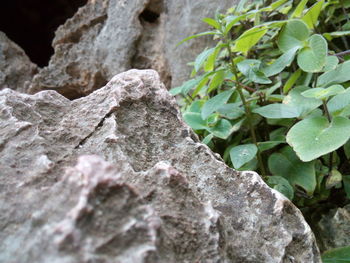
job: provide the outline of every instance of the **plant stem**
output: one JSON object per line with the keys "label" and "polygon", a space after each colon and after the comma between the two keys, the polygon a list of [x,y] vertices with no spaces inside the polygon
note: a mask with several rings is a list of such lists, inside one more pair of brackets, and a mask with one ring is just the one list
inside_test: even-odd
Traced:
{"label": "plant stem", "polygon": [[[323,102],[323,108],[326,116],[329,122],[331,123],[332,120],[325,100],[321,101]],[[329,157],[329,174],[330,174],[333,168],[333,152],[330,152]]]}
{"label": "plant stem", "polygon": [[[242,91],[243,87],[239,81],[237,70],[233,61],[233,55],[230,48],[229,44],[229,40],[225,37],[226,46],[229,54],[231,71],[235,78],[236,86],[238,92],[241,100],[243,104],[246,115],[247,116],[247,120],[249,127],[251,135],[252,142],[256,145],[257,149],[258,147],[256,135],[254,127],[251,121],[251,113],[249,105],[246,100]],[[258,148],[257,154],[258,161],[261,172],[263,179],[265,179],[266,175],[266,171],[264,165],[259,149]]]}

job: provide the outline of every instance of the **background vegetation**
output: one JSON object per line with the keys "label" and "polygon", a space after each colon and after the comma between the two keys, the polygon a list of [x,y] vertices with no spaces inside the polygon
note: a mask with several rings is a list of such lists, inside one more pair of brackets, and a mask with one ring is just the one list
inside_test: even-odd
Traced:
{"label": "background vegetation", "polygon": [[[214,18],[206,18],[202,20],[210,26],[211,30],[184,39],[181,43],[197,37],[211,35],[216,41],[216,45],[201,52],[192,64],[192,78],[179,87],[171,90],[172,94],[178,95],[184,118],[206,144],[214,151],[220,153],[227,164],[238,170],[256,170],[271,187],[281,192],[301,209],[309,222],[316,222],[322,212],[334,207],[344,206],[350,199],[350,87],[350,54],[348,40],[350,33],[349,0],[328,1],[294,1],[282,0],[274,1],[242,1],[235,7],[230,9],[224,14],[217,13]],[[346,254],[350,262],[349,247],[338,252],[327,252],[332,261],[324,257],[324,262],[338,262],[336,257],[344,259]]]}

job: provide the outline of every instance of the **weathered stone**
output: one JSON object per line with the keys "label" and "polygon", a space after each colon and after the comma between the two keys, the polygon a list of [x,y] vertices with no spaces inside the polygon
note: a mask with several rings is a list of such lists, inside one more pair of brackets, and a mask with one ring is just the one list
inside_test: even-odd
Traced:
{"label": "weathered stone", "polygon": [[267,186],[255,172],[236,172],[225,165],[207,146],[200,143],[196,136],[182,120],[175,99],[169,95],[156,72],[131,70],[116,76],[104,87],[83,98],[71,101],[53,91],[44,91],[33,95],[21,94],[9,89],[0,91],[0,216],[0,262],[223,262],[290,263],[321,262],[313,234],[299,211],[289,200]]}
{"label": "weathered stone", "polygon": [[33,76],[37,73],[38,69],[36,65],[32,63],[21,48],[10,40],[3,32],[0,32],[0,90],[6,88],[15,89],[20,92],[26,92],[27,87],[29,84],[29,82],[26,85],[26,81],[32,81]]}
{"label": "weathered stone", "polygon": [[48,66],[42,69],[35,77],[30,89],[31,94],[43,90],[55,90],[69,98],[77,98],[88,94],[101,87],[116,74],[132,68],[146,69],[151,68],[159,72],[162,80],[168,88],[179,85],[188,78],[191,70],[186,64],[191,62],[204,47],[208,45],[210,38],[206,38],[199,40],[194,40],[179,47],[175,47],[177,43],[189,35],[208,30],[208,26],[200,20],[204,17],[213,15],[218,8],[224,9],[232,6],[236,2],[227,0],[217,1],[208,0],[202,1],[168,0],[131,0],[127,1],[107,0],[96,1],[90,0],[87,5],[81,8],[76,14],[57,30],[53,45],[55,52],[50,61]]}
{"label": "weathered stone", "polygon": [[320,249],[323,251],[330,249],[346,246],[350,245],[350,205],[347,205],[342,208],[332,209],[327,214],[323,215],[316,227],[317,231],[316,230],[317,239]]}

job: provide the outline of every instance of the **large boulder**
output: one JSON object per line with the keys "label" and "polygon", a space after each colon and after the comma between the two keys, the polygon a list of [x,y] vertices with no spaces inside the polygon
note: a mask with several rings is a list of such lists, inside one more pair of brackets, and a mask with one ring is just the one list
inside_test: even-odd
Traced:
{"label": "large boulder", "polygon": [[175,100],[167,91],[156,72],[151,70],[132,70],[116,76],[104,87],[83,98],[71,101],[53,91],[43,91],[31,96],[8,89],[0,91],[0,216],[0,262],[211,262],[302,263],[321,262],[313,234],[299,210],[287,199],[276,191],[269,188],[255,172],[238,172],[228,167],[205,145],[199,142],[197,137],[183,121]]}
{"label": "large boulder", "polygon": [[85,6],[79,9],[77,13],[56,31],[56,35],[53,41],[53,45],[55,52],[50,61],[48,66],[42,69],[35,77],[30,89],[31,94],[45,89],[57,91],[67,97],[72,99],[84,96],[101,87],[116,74],[132,68],[145,69],[152,68],[159,72],[162,80],[168,88],[179,85],[188,78],[191,70],[186,64],[192,61],[203,48],[209,44],[211,37],[192,41],[176,48],[177,43],[189,35],[208,30],[208,26],[201,21],[202,18],[208,16],[212,17],[216,10],[229,8],[238,1],[226,0],[215,1],[209,0],[194,1],[176,0],[89,0]]}
{"label": "large boulder", "polygon": [[32,63],[23,50],[16,44],[9,39],[4,33],[0,31],[0,90],[6,88],[16,89],[18,91],[22,92],[26,92],[30,81],[32,80],[33,76],[37,73],[38,69],[36,65]]}

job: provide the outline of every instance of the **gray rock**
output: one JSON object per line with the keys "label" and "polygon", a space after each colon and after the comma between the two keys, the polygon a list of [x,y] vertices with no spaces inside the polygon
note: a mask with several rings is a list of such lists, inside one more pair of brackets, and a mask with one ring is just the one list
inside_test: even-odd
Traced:
{"label": "gray rock", "polygon": [[15,89],[20,92],[26,92],[29,82],[26,82],[32,80],[33,76],[37,73],[38,69],[36,65],[32,63],[23,50],[17,45],[8,38],[4,33],[0,31],[0,90],[6,88]]}
{"label": "gray rock", "polygon": [[0,230],[0,262],[222,262],[291,263],[321,262],[313,234],[299,210],[286,198],[266,185],[255,172],[237,172],[226,166],[207,146],[200,143],[196,136],[182,120],[175,99],[169,95],[156,72],[151,70],[142,71],[132,70],[116,76],[104,87],[83,98],[71,101],[53,91],[44,91],[33,95],[21,94],[9,89],[0,91]]}
{"label": "gray rock", "polygon": [[347,205],[342,208],[333,209],[323,216],[316,226],[317,230],[316,232],[317,236],[317,240],[320,248],[323,251],[331,249],[340,247],[349,246],[350,242],[350,205]]}
{"label": "gray rock", "polygon": [[76,14],[57,30],[53,45],[55,52],[50,61],[48,66],[44,68],[36,75],[29,91],[33,93],[43,90],[55,90],[67,97],[72,99],[84,96],[101,87],[116,74],[132,68],[145,69],[151,68],[158,71],[162,80],[168,88],[179,85],[188,78],[192,69],[186,65],[193,60],[201,50],[211,42],[209,38],[194,40],[179,47],[175,45],[184,38],[193,34],[208,30],[208,26],[200,20],[205,17],[212,17],[217,9],[225,9],[232,6],[236,1],[223,0],[219,1],[205,0],[198,1],[172,0],[103,0],[99,1],[91,0],[84,7],[80,8]]}

